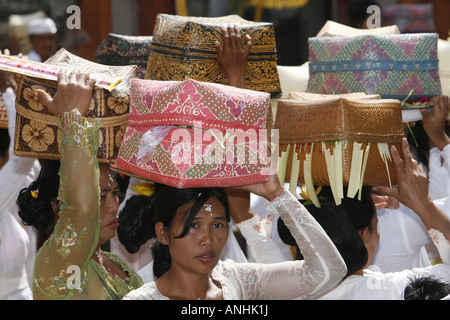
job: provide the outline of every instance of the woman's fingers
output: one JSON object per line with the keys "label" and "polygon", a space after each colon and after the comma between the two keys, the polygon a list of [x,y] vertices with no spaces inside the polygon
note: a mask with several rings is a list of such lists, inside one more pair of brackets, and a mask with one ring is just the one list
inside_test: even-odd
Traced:
{"label": "woman's fingers", "polygon": [[240,31],[239,27],[234,25],[229,25],[222,30],[223,34],[224,43],[222,48],[223,54],[227,54],[230,52],[237,52],[238,50],[242,50],[248,54],[251,46],[251,38],[248,34],[245,36],[246,40],[245,48],[242,47]]}
{"label": "woman's fingers", "polygon": [[[397,189],[384,186],[376,186],[372,188],[373,191],[377,193],[378,196],[385,197],[391,197],[397,199],[399,198],[399,193]],[[375,203],[375,200],[374,202],[376,206],[379,204],[381,209],[381,202],[379,203]],[[378,209],[380,208],[375,207]]]}
{"label": "woman's fingers", "polygon": [[223,48],[222,46],[223,52],[224,54],[228,53],[230,46],[230,37],[229,30],[228,28],[224,28],[223,31]]}
{"label": "woman's fingers", "polygon": [[94,88],[95,84],[95,80],[92,78],[91,78],[89,74],[85,74],[87,75],[85,77],[87,78],[86,83],[87,86],[90,90],[91,92]]}
{"label": "woman's fingers", "polygon": [[249,53],[252,45],[251,38],[251,36],[247,34],[245,37],[246,37],[246,45],[244,49],[245,54],[248,56]]}
{"label": "woman's fingers", "polygon": [[63,69],[60,69],[59,74],[58,72],[57,82],[58,80],[58,85],[61,85],[67,83],[68,76],[67,75],[67,70]]}
{"label": "woman's fingers", "polygon": [[392,145],[390,149],[392,158],[394,164],[398,180],[403,174],[404,168],[402,159],[400,157],[396,147]]}
{"label": "woman's fingers", "polygon": [[47,93],[44,91],[40,89],[37,89],[33,91],[35,95],[37,95],[38,98],[40,102],[46,106],[52,113],[55,113],[52,102],[53,102],[53,98]]}
{"label": "woman's fingers", "polygon": [[68,74],[68,82],[72,83],[76,83],[77,77],[77,72],[75,71],[70,71]]}

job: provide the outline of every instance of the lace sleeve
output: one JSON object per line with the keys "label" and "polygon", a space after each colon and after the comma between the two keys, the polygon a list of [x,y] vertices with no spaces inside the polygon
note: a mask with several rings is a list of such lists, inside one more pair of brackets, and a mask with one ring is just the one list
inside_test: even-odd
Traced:
{"label": "lace sleeve", "polygon": [[267,205],[266,208],[275,214],[279,214],[291,232],[303,254],[305,260],[297,261],[289,261],[272,264],[236,264],[237,270],[236,275],[243,287],[243,295],[248,299],[301,299],[314,297],[329,289],[339,282],[345,275],[347,270],[345,263],[338,251],[318,222],[313,218],[302,204],[289,192],[285,191],[282,195]]}
{"label": "lace sleeve", "polygon": [[[36,299],[61,298],[69,298],[82,292],[86,289],[88,273],[87,266],[98,242],[100,222],[99,217],[99,199],[100,195],[99,184],[99,169],[97,160],[98,140],[98,128],[74,112],[65,114],[60,124],[62,152],[60,171],[60,182],[58,199],[60,207],[59,218],[52,234],[37,254],[34,271],[34,294]],[[79,287],[72,279],[76,271],[79,271]]]}
{"label": "lace sleeve", "polygon": [[435,229],[432,228],[427,231],[437,248],[442,260],[444,264],[450,264],[450,243],[444,236],[441,232]]}
{"label": "lace sleeve", "polygon": [[271,238],[269,238],[265,232],[258,215],[254,215],[252,218],[248,219],[237,224],[240,231],[244,237],[251,250],[253,256],[258,263],[272,263],[281,262],[286,260],[281,253],[279,249],[276,245]]}

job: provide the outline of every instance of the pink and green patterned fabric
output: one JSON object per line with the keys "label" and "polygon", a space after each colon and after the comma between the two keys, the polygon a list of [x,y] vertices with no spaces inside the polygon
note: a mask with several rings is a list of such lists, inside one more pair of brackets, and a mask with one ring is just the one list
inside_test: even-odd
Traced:
{"label": "pink and green patterned fabric", "polygon": [[387,5],[382,7],[382,24],[386,26],[393,25],[397,25],[401,33],[435,32],[436,28],[434,20],[433,7],[433,3],[424,3],[420,4],[403,4]]}
{"label": "pink and green patterned fabric", "polygon": [[338,94],[354,92],[364,92],[368,94],[377,94],[386,99],[412,100],[427,96],[441,95],[441,87],[438,69],[437,47],[438,33],[424,33],[422,34],[406,34],[368,35],[349,37],[317,37],[309,39],[309,45],[310,77],[308,82],[307,91],[312,93],[327,94]]}
{"label": "pink and green patterned fabric", "polygon": [[135,79],[132,83],[130,98],[130,110],[128,126],[123,138],[116,164],[122,170],[150,180],[180,188],[222,186],[222,187],[243,185],[261,182],[267,179],[268,160],[264,151],[267,146],[266,124],[270,103],[270,94],[220,84],[201,82],[190,79],[183,81],[156,81]]}

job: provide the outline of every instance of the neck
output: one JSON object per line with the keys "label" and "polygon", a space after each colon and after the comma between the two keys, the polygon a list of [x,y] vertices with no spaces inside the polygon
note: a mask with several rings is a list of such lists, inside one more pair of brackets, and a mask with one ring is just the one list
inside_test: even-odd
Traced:
{"label": "neck", "polygon": [[362,276],[363,275],[363,271],[364,269],[365,268],[361,269],[360,270],[355,272],[353,275],[358,275]]}
{"label": "neck", "polygon": [[181,300],[187,300],[206,299],[208,295],[208,291],[210,291],[212,286],[214,286],[209,273],[205,274],[196,274],[186,271],[171,267],[167,272],[156,281],[159,291],[164,295],[172,299]]}

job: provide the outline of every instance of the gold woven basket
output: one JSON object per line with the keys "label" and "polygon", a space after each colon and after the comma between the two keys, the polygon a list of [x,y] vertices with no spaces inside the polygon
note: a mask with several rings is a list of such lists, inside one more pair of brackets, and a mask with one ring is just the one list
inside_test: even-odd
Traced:
{"label": "gold woven basket", "polygon": [[285,99],[278,101],[275,129],[279,130],[280,155],[278,166],[280,178],[291,183],[291,187],[301,184],[310,185],[308,192],[311,196],[312,186],[328,185],[336,190],[340,190],[342,186],[349,186],[349,196],[354,196],[361,186],[386,185],[392,185],[396,183],[396,175],[393,163],[390,158],[389,149],[391,145],[395,145],[399,151],[403,135],[403,131],[400,100],[390,100],[364,96],[359,98],[343,98],[329,95],[327,98],[315,96],[303,100]]}
{"label": "gold woven basket", "polygon": [[[100,163],[106,163],[116,158],[123,135],[127,126],[129,106],[129,92],[132,78],[136,78],[137,66],[108,66],[95,63],[81,58],[72,54],[64,49],[60,49],[54,56],[44,63],[64,68],[74,69],[107,76],[113,78],[119,78],[123,80],[111,91],[98,87],[94,88],[87,117],[97,121],[100,126],[100,144],[97,157]],[[37,98],[32,91],[36,89],[42,89],[53,97],[56,93],[57,85],[56,81],[27,76],[22,76],[19,82],[16,97],[16,128],[14,146],[14,153],[19,156],[43,159],[61,159],[61,140],[58,128],[57,118]]]}
{"label": "gold woven basket", "polygon": [[188,17],[165,14],[158,14],[154,30],[147,66],[145,79],[182,81],[188,78],[204,82],[212,82],[224,84],[228,84],[228,79],[222,72],[217,62],[216,40],[223,44],[222,29],[230,24],[238,26],[242,35],[247,34],[251,36],[252,42],[245,72],[245,79],[247,88],[252,90],[269,92],[274,99],[282,94],[276,62],[277,56],[274,27],[272,23],[247,21],[236,15],[232,15],[221,17]]}

